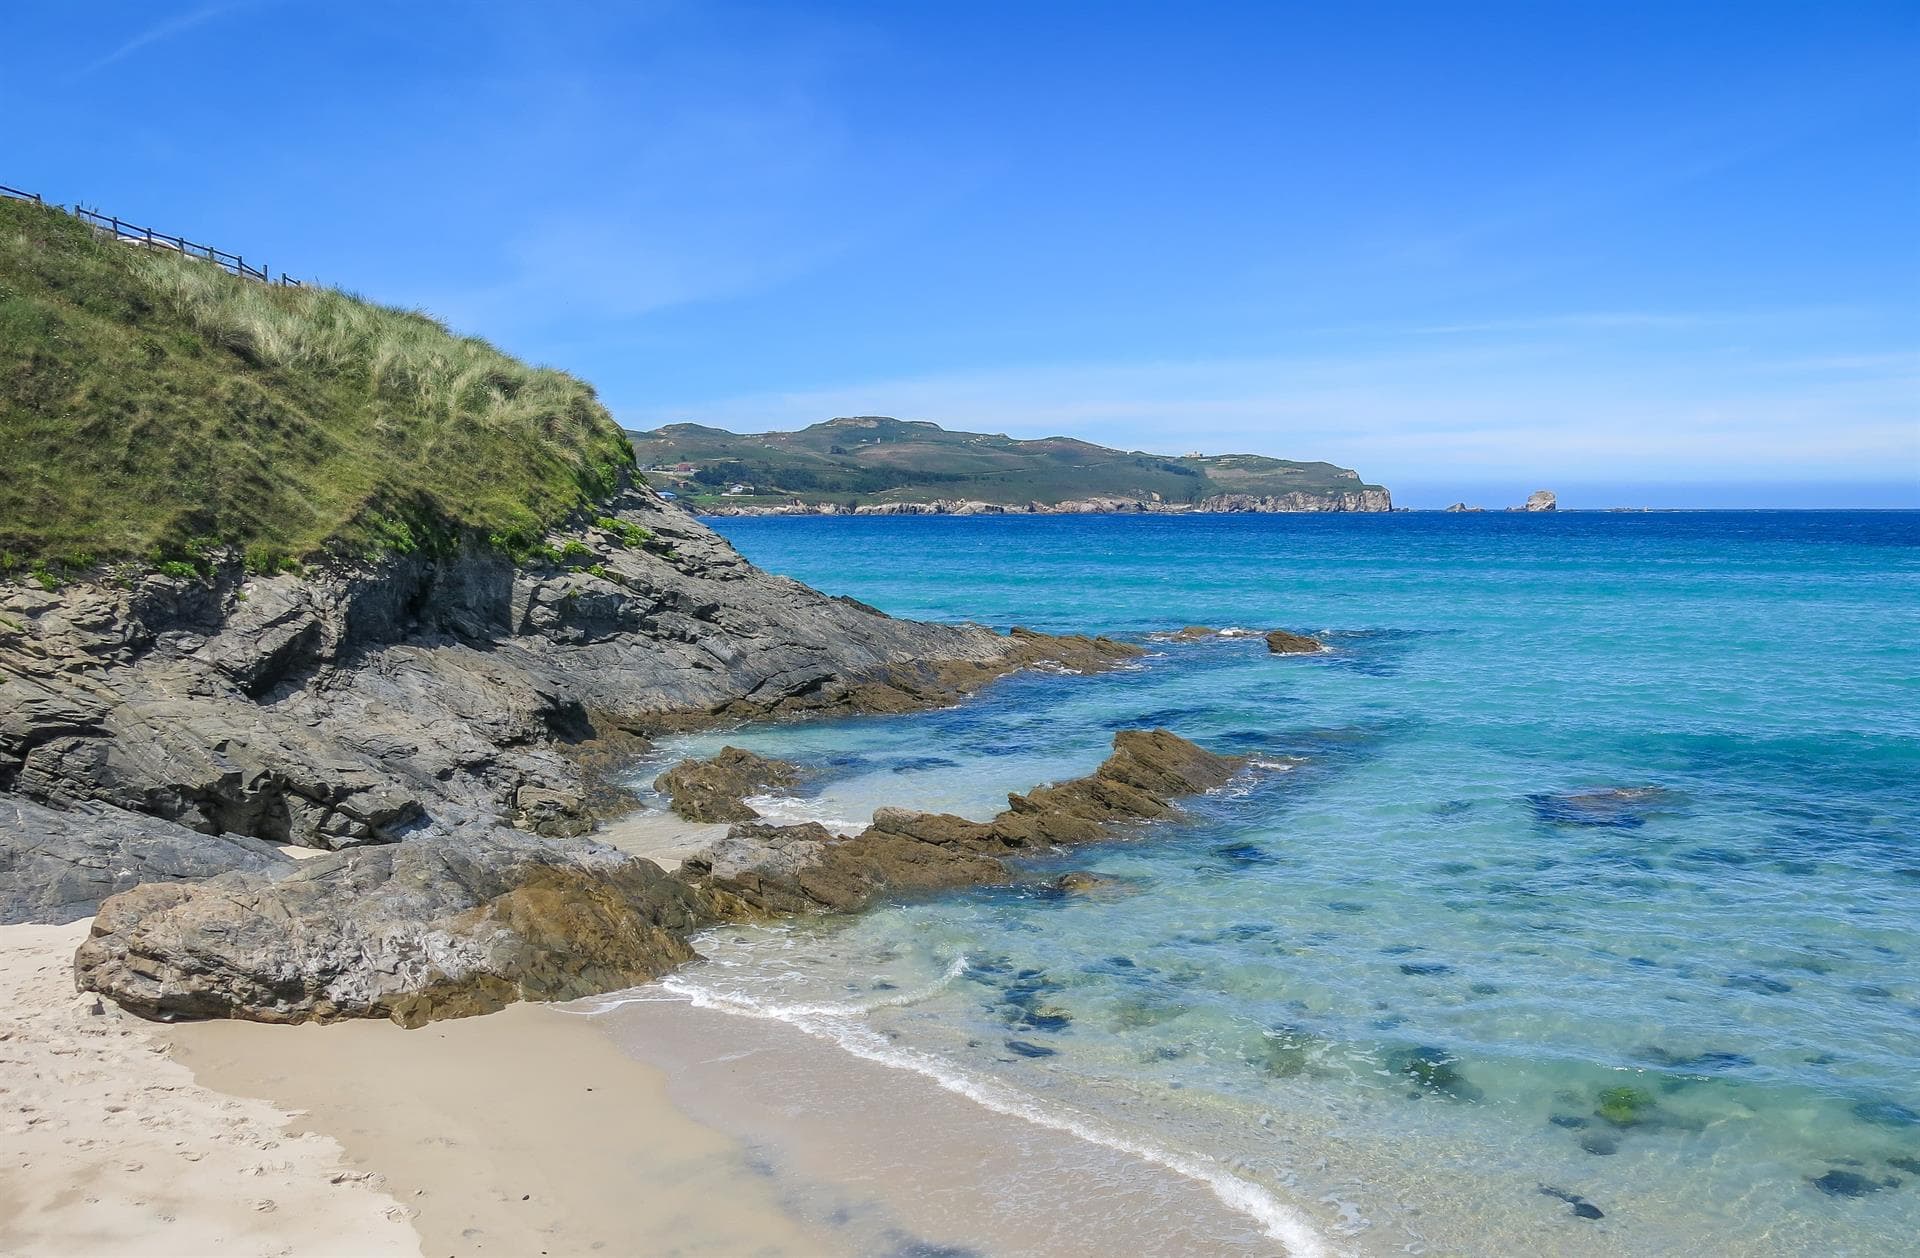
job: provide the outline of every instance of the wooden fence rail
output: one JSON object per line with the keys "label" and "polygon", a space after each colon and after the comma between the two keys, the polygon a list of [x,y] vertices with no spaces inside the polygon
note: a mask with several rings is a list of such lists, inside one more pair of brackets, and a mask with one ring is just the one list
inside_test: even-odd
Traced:
{"label": "wooden fence rail", "polygon": [[[208,261],[235,275],[265,283],[297,287],[303,284],[282,272],[276,281],[267,265],[251,265],[241,256],[144,226],[134,224],[76,205],[70,208],[56,206],[91,226],[97,233],[131,246],[169,250],[200,260]],[[47,204],[39,194],[0,185],[0,196],[27,201],[40,205]]]}

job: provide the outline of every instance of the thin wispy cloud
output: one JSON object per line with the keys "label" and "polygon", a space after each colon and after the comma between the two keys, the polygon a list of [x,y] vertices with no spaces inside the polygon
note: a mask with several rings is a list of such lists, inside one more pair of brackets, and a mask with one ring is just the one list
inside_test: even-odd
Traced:
{"label": "thin wispy cloud", "polygon": [[233,0],[233,2],[209,4],[163,20],[141,31],[98,58],[74,71],[70,78],[84,77],[119,62],[152,45],[180,35],[227,13],[247,6],[248,0]]}

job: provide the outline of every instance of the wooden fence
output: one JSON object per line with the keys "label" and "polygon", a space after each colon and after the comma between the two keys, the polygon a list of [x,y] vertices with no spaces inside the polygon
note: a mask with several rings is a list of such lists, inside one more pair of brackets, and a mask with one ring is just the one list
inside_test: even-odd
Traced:
{"label": "wooden fence", "polygon": [[[235,275],[265,283],[301,287],[301,282],[283,273],[275,280],[266,264],[252,265],[239,255],[157,231],[153,228],[134,224],[75,205],[65,211],[90,226],[101,235],[131,246],[174,251],[188,257],[208,261]],[[39,194],[0,185],[0,196],[27,201],[40,205],[47,204]]]}

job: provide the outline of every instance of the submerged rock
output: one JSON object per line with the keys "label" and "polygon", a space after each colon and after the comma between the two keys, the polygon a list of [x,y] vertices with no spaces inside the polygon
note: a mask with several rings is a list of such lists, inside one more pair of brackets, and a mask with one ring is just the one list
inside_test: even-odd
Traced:
{"label": "submerged rock", "polygon": [[1266,641],[1269,652],[1273,654],[1298,654],[1322,652],[1326,649],[1325,644],[1316,638],[1281,630],[1273,630],[1266,635]]}
{"label": "submerged rock", "polygon": [[1567,1203],[1571,1211],[1576,1217],[1593,1220],[1605,1217],[1604,1213],[1581,1195],[1542,1184],[1539,1188],[1540,1193]]}
{"label": "submerged rock", "polygon": [[1390,1052],[1387,1057],[1387,1067],[1395,1073],[1412,1079],[1425,1093],[1463,1100],[1476,1100],[1482,1095],[1480,1090],[1465,1078],[1458,1068],[1459,1059],[1445,1050],[1432,1046],[1421,1045]]}
{"label": "submerged rock", "polygon": [[1812,1186],[1825,1195],[1846,1198],[1857,1198],[1898,1186],[1899,1181],[1895,1179],[1875,1180],[1857,1172],[1836,1168],[1809,1180]]}
{"label": "submerged rock", "polygon": [[1889,1127],[1920,1127],[1920,1111],[1894,1101],[1860,1101],[1851,1108],[1854,1116],[1862,1121]]}
{"label": "submerged rock", "polygon": [[145,884],[105,901],[75,959],[77,983],[147,1018],[236,1017],[279,1023],[383,1016],[410,1027],[438,1018],[488,1012],[520,999],[562,1000],[650,981],[695,955],[682,936],[693,927],[738,915],[738,906],[709,890],[690,887],[649,862],[594,844],[496,832],[484,835],[445,836],[322,856],[270,872],[231,873],[197,884]]}
{"label": "submerged rock", "polygon": [[1637,1126],[1651,1120],[1657,1107],[1657,1102],[1651,1093],[1641,1088],[1623,1085],[1602,1089],[1594,1115],[1617,1128]]}
{"label": "submerged rock", "polygon": [[1062,895],[1102,899],[1107,899],[1137,893],[1141,888],[1123,880],[1085,870],[1075,870],[1062,874],[1050,884],[1051,890]]}
{"label": "submerged rock", "polygon": [[1527,797],[1540,821],[1557,824],[1627,828],[1641,827],[1650,816],[1673,810],[1681,801],[1675,792],[1659,786],[1626,787],[1586,791],[1537,794]]}
{"label": "submerged rock", "polygon": [[761,814],[743,802],[745,797],[776,787],[790,787],[799,780],[799,768],[790,762],[768,758],[728,745],[708,760],[684,760],[654,779],[654,788],[669,797],[671,810],[688,819],[706,824],[757,820]]}

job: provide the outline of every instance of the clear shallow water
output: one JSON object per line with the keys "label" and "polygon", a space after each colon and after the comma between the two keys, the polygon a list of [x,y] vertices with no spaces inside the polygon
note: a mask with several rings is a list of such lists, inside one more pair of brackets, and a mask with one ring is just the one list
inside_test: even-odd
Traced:
{"label": "clear shallow water", "polygon": [[[1666,515],[731,520],[724,530],[756,563],[899,614],[1141,636],[1193,622],[1319,632],[1334,652],[1276,659],[1257,637],[1161,645],[1136,669],[1094,678],[1022,676],[952,711],[703,735],[672,749],[705,754],[724,740],[800,760],[817,770],[802,796],[763,811],[858,824],[882,802],[989,816],[1010,791],[1091,770],[1115,729],[1148,724],[1277,764],[1191,806],[1192,822],[1061,859],[1121,879],[1120,893],[1090,899],[1005,890],[886,908],[858,918],[716,933],[677,984],[701,1002],[780,1016],[821,1035],[1090,1126],[1089,1135],[1222,1170],[1249,1195],[1240,1204],[1360,1253],[1910,1253],[1920,1201],[1920,516],[1863,513]],[[1628,803],[1583,806],[1565,793],[1656,787]]]}

